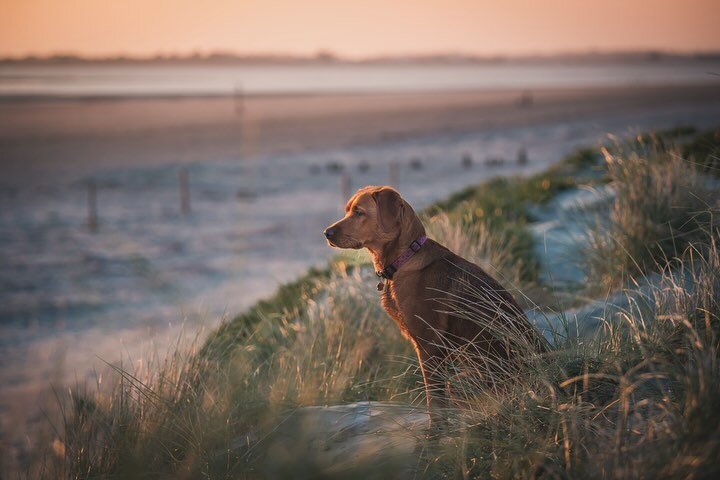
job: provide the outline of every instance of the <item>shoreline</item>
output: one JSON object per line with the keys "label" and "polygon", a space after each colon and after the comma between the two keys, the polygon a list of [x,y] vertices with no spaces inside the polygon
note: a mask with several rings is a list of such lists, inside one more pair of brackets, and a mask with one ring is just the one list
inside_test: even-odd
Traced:
{"label": "shoreline", "polygon": [[386,98],[411,98],[415,100],[430,97],[445,97],[462,96],[479,97],[510,94],[522,94],[527,92],[543,96],[560,93],[565,94],[579,93],[588,94],[621,92],[626,90],[639,91],[653,90],[658,91],[705,89],[720,88],[720,79],[714,78],[720,75],[708,72],[712,79],[689,83],[646,84],[630,85],[596,85],[571,87],[565,86],[519,87],[457,88],[411,88],[379,90],[361,90],[347,89],[329,90],[321,92],[309,90],[305,91],[271,92],[249,92],[240,90],[236,92],[196,93],[80,94],[10,94],[0,93],[0,108],[6,106],[51,103],[66,103],[125,102],[164,101],[234,100],[238,98],[260,100],[284,99],[288,100],[303,99],[318,99],[369,98],[373,97]]}

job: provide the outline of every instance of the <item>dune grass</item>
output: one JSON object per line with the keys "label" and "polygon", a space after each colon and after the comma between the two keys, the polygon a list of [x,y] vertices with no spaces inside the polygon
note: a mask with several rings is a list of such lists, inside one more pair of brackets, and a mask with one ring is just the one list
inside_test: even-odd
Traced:
{"label": "dune grass", "polygon": [[713,242],[704,253],[691,248],[686,251],[678,268],[664,274],[662,283],[644,298],[643,305],[619,313],[615,319],[607,319],[604,335],[591,341],[567,340],[532,369],[516,377],[512,390],[499,395],[487,394],[487,400],[478,407],[453,411],[462,426],[447,449],[435,453],[428,471],[432,477],[457,476],[472,478],[714,478],[720,473],[716,459],[720,453],[720,416],[715,409],[720,401],[719,337],[720,327],[720,253]]}
{"label": "dune grass", "polygon": [[698,165],[683,158],[679,149],[655,141],[627,151],[612,152],[604,149],[607,174],[613,196],[607,200],[609,214],[596,215],[588,229],[585,258],[588,275],[598,287],[615,288],[632,278],[661,269],[679,255],[689,246],[700,242],[720,224],[720,183],[704,175]]}
{"label": "dune grass", "polygon": [[[52,449],[33,476],[43,478],[383,478],[405,476],[424,478],[712,478],[720,474],[720,416],[716,410],[720,402],[720,253],[717,224],[705,222],[703,228],[671,229],[680,236],[668,251],[609,254],[599,242],[589,254],[614,261],[610,269],[627,269],[628,259],[641,268],[656,268],[661,278],[650,290],[628,290],[630,307],[604,319],[604,329],[597,338],[577,338],[566,331],[554,332],[554,350],[542,356],[530,354],[510,380],[477,381],[488,372],[462,372],[448,367],[447,382],[456,404],[442,413],[449,421],[442,439],[425,438],[425,431],[408,428],[403,438],[417,446],[409,457],[389,457],[391,449],[338,471],[329,469],[328,452],[334,450],[311,434],[319,426],[296,421],[303,407],[378,400],[424,411],[424,393],[413,352],[378,304],[371,271],[338,260],[326,270],[315,270],[219,329],[205,343],[183,346],[139,370],[113,366],[112,389],[75,389],[65,402]],[[489,270],[509,285],[528,286],[534,280],[521,233],[532,219],[526,204],[545,201],[575,183],[573,172],[603,167],[599,150],[586,150],[527,180],[496,180],[458,195],[424,212],[431,234]],[[605,221],[625,227],[632,241],[663,240],[662,234],[650,236],[637,226],[681,208],[684,219],[698,208],[688,191],[708,202],[701,178],[688,175],[693,162],[679,161],[662,146],[651,162],[644,153],[613,158],[602,175],[628,206],[616,219],[611,208]],[[472,321],[481,321],[472,310],[473,298],[482,292],[468,292],[467,299],[445,307]],[[639,194],[642,185],[654,187],[652,201]],[[344,455],[362,458],[362,444]],[[497,335],[514,335],[495,325]],[[402,411],[393,419],[400,424],[405,417]],[[378,432],[366,432],[370,444]]]}
{"label": "dune grass", "polygon": [[716,176],[720,176],[720,127],[713,129],[709,129],[698,134],[690,141],[686,143],[682,146],[682,156],[695,164],[702,171]]}
{"label": "dune grass", "polygon": [[[316,296],[311,288],[299,296],[304,308],[261,317],[234,339],[235,343],[219,360],[192,345],[180,348],[163,361],[149,364],[142,369],[113,368],[116,384],[111,392],[72,394],[63,415],[63,425],[59,428],[63,461],[49,463],[46,478],[91,478],[109,476],[120,478],[222,478],[251,476],[274,469],[274,462],[263,449],[263,441],[281,422],[285,415],[301,406],[335,404],[358,400],[389,399],[411,403],[420,395],[416,366],[407,343],[397,338],[392,324],[387,322],[359,270],[351,274],[336,271],[322,280],[322,294]],[[311,468],[312,459],[306,457],[304,467]]]}

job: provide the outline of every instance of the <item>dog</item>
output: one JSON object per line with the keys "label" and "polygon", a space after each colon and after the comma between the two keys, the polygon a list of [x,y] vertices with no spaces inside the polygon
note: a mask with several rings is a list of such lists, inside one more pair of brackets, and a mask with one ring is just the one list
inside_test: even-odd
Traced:
{"label": "dog", "polygon": [[432,414],[449,405],[446,390],[449,364],[457,365],[459,360],[472,363],[471,374],[486,377],[478,381],[492,385],[499,378],[511,378],[532,351],[543,353],[547,348],[546,342],[530,323],[511,294],[481,268],[457,255],[426,236],[425,228],[413,209],[393,188],[385,186],[369,186],[358,190],[346,204],[344,217],[325,229],[324,234],[330,246],[345,249],[366,249],[370,252],[376,273],[380,280],[381,302],[384,309],[397,324],[401,332],[412,344],[417,355],[424,383],[428,408]]}

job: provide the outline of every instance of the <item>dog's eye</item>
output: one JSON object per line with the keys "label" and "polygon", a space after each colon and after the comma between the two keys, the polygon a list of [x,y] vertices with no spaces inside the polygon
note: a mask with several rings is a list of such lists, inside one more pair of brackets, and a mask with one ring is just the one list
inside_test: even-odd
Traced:
{"label": "dog's eye", "polygon": [[356,210],[354,212],[355,217],[356,216],[361,216],[365,214],[362,211]]}

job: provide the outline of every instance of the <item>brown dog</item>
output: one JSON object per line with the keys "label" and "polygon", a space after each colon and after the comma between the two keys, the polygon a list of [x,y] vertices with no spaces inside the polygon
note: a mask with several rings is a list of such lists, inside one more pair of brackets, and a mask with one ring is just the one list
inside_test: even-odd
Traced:
{"label": "brown dog", "polygon": [[448,364],[457,365],[456,359],[471,360],[475,368],[468,370],[473,374],[487,377],[479,380],[487,383],[515,372],[528,353],[545,351],[546,343],[530,324],[510,293],[478,266],[458,256],[433,240],[426,239],[424,227],[410,205],[392,188],[370,186],[361,189],[348,201],[344,218],[327,228],[324,233],[331,246],[356,249],[367,248],[371,254],[376,272],[384,281],[379,285],[383,307],[398,325],[403,335],[411,341],[416,351],[423,376],[429,408],[446,406],[445,384]]}

